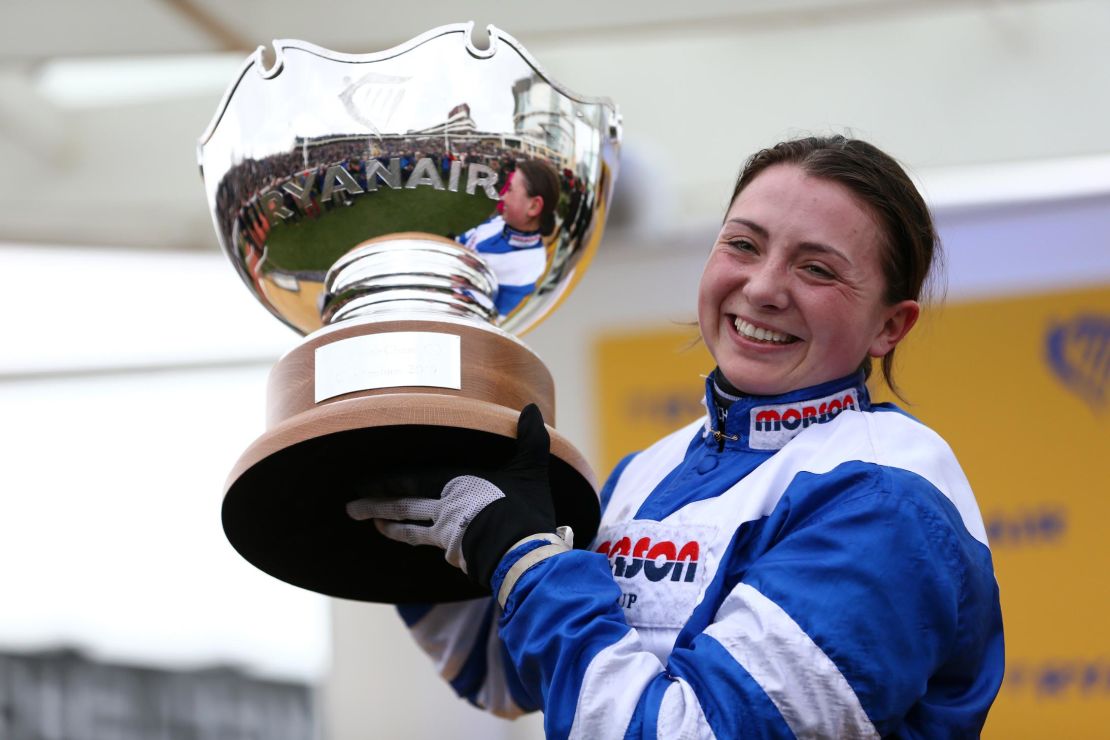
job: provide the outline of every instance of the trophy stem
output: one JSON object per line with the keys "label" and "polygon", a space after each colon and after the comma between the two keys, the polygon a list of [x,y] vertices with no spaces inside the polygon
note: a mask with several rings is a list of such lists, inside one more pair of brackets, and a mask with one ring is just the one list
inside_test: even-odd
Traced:
{"label": "trophy stem", "polygon": [[349,251],[327,272],[321,316],[325,325],[338,323],[353,318],[372,318],[401,314],[408,316],[417,314],[468,319],[489,324],[499,317],[493,300],[499,285],[493,272],[477,254],[450,239],[422,232],[404,232],[365,241]]}

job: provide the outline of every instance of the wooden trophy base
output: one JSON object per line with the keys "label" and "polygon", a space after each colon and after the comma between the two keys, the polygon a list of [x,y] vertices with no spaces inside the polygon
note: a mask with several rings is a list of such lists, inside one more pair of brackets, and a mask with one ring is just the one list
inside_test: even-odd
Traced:
{"label": "wooden trophy base", "polygon": [[[314,333],[277,363],[271,373],[268,391],[268,430],[242,454],[228,479],[223,506],[225,534],[238,552],[256,567],[288,583],[335,597],[389,603],[454,601],[484,595],[462,572],[445,562],[442,550],[426,546],[414,547],[384,538],[370,521],[355,521],[346,514],[346,502],[364,497],[371,482],[381,477],[419,473],[447,480],[456,475],[481,473],[504,465],[513,455],[519,410],[529,403],[536,403],[543,413],[551,438],[550,478],[558,524],[572,526],[577,546],[587,546],[596,534],[600,513],[595,478],[583,456],[554,428],[554,393],[550,373],[529,349],[507,334],[461,322],[404,319],[394,321],[348,322]],[[397,387],[360,390],[315,402],[316,349],[345,339],[393,332],[430,332],[459,336],[461,352],[461,388]]]}

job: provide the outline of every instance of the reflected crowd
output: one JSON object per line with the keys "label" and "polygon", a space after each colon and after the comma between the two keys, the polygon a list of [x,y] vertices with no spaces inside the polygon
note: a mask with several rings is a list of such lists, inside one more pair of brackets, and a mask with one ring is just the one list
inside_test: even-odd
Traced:
{"label": "reflected crowd", "polygon": [[[352,205],[354,196],[376,190],[383,184],[395,189],[423,185],[476,195],[481,191],[493,201],[503,196],[518,162],[531,159],[514,138],[494,135],[368,137],[360,135],[301,140],[293,149],[260,159],[246,159],[232,167],[220,182],[216,196],[219,226],[238,251],[254,278],[275,221],[294,224],[304,219],[317,219],[333,208]],[[559,229],[544,242],[551,246],[560,232],[575,240],[589,224],[592,203],[585,178],[566,167],[558,173],[560,192],[555,212]]]}

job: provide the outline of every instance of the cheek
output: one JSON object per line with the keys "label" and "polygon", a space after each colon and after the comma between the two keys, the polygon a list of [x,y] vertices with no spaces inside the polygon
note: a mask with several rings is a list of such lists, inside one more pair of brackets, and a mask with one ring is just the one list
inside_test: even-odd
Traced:
{"label": "cheek", "polygon": [[830,296],[825,300],[812,302],[808,308],[808,315],[811,328],[815,334],[823,337],[826,351],[835,356],[842,362],[852,364],[860,362],[866,353],[876,329],[876,318],[875,313],[860,305],[857,301],[840,296]]}
{"label": "cheek", "polygon": [[709,340],[716,336],[717,330],[717,319],[720,301],[710,262],[703,274],[699,283],[697,305],[698,322],[703,338]]}

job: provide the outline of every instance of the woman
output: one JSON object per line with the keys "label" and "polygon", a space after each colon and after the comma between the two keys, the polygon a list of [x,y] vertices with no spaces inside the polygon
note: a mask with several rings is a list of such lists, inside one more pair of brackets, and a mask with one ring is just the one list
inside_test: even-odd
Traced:
{"label": "woman", "polygon": [[559,198],[559,180],[554,168],[543,160],[523,160],[512,170],[498,205],[499,213],[457,238],[459,242],[481,254],[497,277],[499,285],[494,303],[500,315],[506,316],[526,297],[534,291],[536,282],[546,268],[546,254],[542,238],[554,232],[555,223],[554,212]]}
{"label": "woman", "polygon": [[[444,547],[447,559],[492,588],[501,609],[482,603],[401,608],[415,635],[459,693],[503,715],[540,707],[552,737],[966,737],[978,735],[1002,679],[1003,645],[998,592],[981,518],[965,477],[944,440],[890,404],[871,404],[864,382],[876,357],[890,383],[893,351],[917,321],[921,291],[934,257],[936,238],[927,207],[895,161],[865,142],[833,137],[786,142],[753,155],[740,174],[722,230],[709,256],[699,290],[698,313],[702,335],[718,366],[706,383],[707,416],[620,463],[602,491],[603,519],[593,552],[572,550],[557,536],[545,471],[546,435],[533,406],[521,413],[517,457],[491,481],[464,475],[446,484],[440,501],[353,502],[348,509],[355,518],[375,518],[388,537]],[[432,519],[430,528],[398,521]]]}

